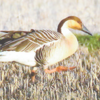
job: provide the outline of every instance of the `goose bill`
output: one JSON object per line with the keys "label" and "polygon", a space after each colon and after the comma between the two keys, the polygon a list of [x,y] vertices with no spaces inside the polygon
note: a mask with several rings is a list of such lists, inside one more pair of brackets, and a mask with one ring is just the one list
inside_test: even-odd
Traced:
{"label": "goose bill", "polygon": [[82,31],[92,36],[91,32],[89,32],[89,31],[83,24],[82,27]]}

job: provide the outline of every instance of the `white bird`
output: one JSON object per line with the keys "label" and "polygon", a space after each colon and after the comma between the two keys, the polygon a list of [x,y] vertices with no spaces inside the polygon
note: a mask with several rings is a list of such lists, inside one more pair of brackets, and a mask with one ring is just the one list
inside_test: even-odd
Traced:
{"label": "white bird", "polygon": [[90,35],[92,35],[88,30],[83,24],[81,20],[77,17],[73,16],[70,16],[64,19],[59,23],[57,32],[49,30],[33,30],[33,29],[30,31],[0,31],[0,33],[3,35],[0,35],[0,62],[10,62],[14,61],[22,64],[34,67],[34,68],[32,71],[33,76],[32,79],[33,81],[35,78],[35,74],[39,67],[43,67],[46,73],[50,73],[62,71],[66,71],[69,69],[73,69],[76,67],[69,67],[59,66],[53,69],[49,70],[48,67],[49,66],[54,64],[70,56],[75,53],[78,48],[78,43],[77,39],[73,33],[71,29],[75,30],[79,30],[89,34]]}

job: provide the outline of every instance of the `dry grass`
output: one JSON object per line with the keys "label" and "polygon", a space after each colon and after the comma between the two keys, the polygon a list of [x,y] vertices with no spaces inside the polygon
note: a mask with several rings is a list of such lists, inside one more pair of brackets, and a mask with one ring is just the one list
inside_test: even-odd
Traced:
{"label": "dry grass", "polygon": [[64,18],[68,16],[73,16],[71,15],[77,16],[81,19],[85,26],[93,33],[100,33],[100,0],[58,0],[60,1],[56,0],[20,0],[0,0],[0,30],[30,30],[31,28],[38,29],[45,29],[56,30],[57,28],[58,23]]}
{"label": "dry grass", "polygon": [[50,67],[51,68],[52,68],[59,65],[70,66],[77,66],[77,68],[72,71],[63,72],[59,73],[47,74],[42,70],[42,67],[39,71],[36,78],[36,82],[33,84],[30,80],[29,73],[30,75],[31,68],[17,64],[18,63],[12,64],[13,63],[8,64],[4,63],[0,65],[0,100],[99,100],[100,98],[100,68],[99,59],[100,59],[99,55],[99,51],[95,51],[94,53],[89,54],[88,49],[85,47],[80,47],[79,49],[74,55],[67,59],[61,62],[60,63]]}

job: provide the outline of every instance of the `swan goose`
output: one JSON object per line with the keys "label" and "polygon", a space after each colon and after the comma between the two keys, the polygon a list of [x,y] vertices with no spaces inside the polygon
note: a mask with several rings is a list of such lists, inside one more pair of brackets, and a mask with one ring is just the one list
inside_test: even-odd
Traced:
{"label": "swan goose", "polygon": [[34,66],[33,70],[32,71],[32,79],[34,82],[35,78],[35,74],[39,67],[43,67],[46,73],[50,73],[62,71],[66,71],[69,69],[73,69],[76,67],[69,67],[59,66],[53,69],[49,70],[48,67],[49,66],[54,64],[70,56],[75,53],[78,47],[78,43],[77,39],[71,30],[71,29],[75,30],[79,30],[89,34],[90,35],[92,35],[88,30],[83,24],[81,20],[77,17],[73,16],[69,16],[61,21],[58,26],[57,32],[49,30],[35,30],[31,29],[31,31],[0,31],[0,34],[2,34],[0,37],[0,62],[10,62],[14,61],[19,63],[33,67]]}

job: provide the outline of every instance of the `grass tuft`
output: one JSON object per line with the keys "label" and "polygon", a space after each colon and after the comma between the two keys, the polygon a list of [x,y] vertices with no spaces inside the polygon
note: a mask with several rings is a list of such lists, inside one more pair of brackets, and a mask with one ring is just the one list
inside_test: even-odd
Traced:
{"label": "grass tuft", "polygon": [[84,46],[88,47],[88,49],[90,52],[95,50],[100,49],[100,35],[96,34],[92,36],[88,35],[76,35],[79,42],[81,46],[82,46],[86,45]]}

